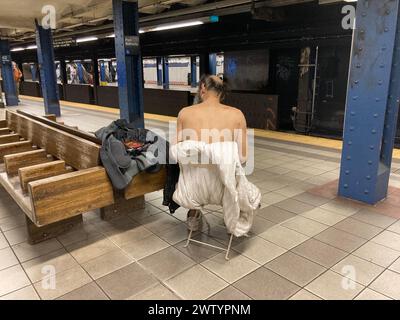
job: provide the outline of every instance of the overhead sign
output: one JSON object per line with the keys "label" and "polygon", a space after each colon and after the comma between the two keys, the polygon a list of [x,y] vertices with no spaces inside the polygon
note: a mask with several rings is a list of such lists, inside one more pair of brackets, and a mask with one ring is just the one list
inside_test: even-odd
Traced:
{"label": "overhead sign", "polygon": [[69,39],[55,39],[53,42],[54,49],[55,48],[68,47],[75,46],[77,45],[76,40],[71,38],[67,38]]}

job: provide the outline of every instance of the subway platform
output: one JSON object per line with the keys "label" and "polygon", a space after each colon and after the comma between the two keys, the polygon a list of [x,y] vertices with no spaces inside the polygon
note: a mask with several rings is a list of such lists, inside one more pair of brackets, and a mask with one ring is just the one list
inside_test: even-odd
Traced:
{"label": "subway platform", "polygon": [[[82,224],[61,236],[32,246],[28,245],[24,214],[4,189],[0,188],[0,299],[217,299],[222,300],[245,299],[323,299],[327,300],[336,299],[400,299],[400,157],[396,149],[390,184],[390,195],[384,202],[371,206],[339,198],[337,193],[340,159],[340,141],[277,133],[256,131],[255,146],[255,170],[248,178],[259,187],[263,194],[262,207],[257,212],[251,233],[248,238],[235,239],[230,261],[226,261],[221,251],[195,244],[184,248],[187,235],[186,210],[181,208],[172,216],[162,204],[162,191],[146,194],[146,209],[133,211],[126,217],[103,221],[97,211],[85,213]],[[92,132],[118,118],[117,110],[84,106],[70,103],[62,106],[62,122]],[[222,213],[219,207],[206,207],[205,217],[210,225],[210,231],[206,227],[194,237],[220,246],[226,244],[229,238],[223,225]],[[46,264],[54,266],[57,273],[57,285],[55,290],[43,290],[43,268]],[[43,114],[43,104],[40,100],[22,99],[21,105],[14,109]],[[168,130],[166,118],[147,115],[146,128]]]}

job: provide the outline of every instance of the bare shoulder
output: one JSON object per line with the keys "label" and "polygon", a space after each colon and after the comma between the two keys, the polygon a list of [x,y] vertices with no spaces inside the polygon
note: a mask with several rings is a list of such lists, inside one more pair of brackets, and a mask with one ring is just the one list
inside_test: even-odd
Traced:
{"label": "bare shoulder", "polygon": [[178,114],[178,118],[181,118],[182,119],[187,116],[188,113],[191,112],[191,111],[193,107],[191,106],[186,107],[182,108]]}
{"label": "bare shoulder", "polygon": [[243,113],[240,109],[230,106],[226,105],[222,105],[225,110],[226,108],[226,110],[237,118],[240,119],[244,118],[244,114]]}

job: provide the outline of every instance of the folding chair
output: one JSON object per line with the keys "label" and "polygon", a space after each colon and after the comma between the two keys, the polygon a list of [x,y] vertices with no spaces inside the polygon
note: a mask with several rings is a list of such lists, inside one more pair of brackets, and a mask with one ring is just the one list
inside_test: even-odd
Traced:
{"label": "folding chair", "polygon": [[[218,246],[215,246],[205,242],[192,239],[193,230],[190,230],[185,246],[184,245],[185,248],[189,246],[190,242],[192,242],[200,244],[217,249],[224,251],[226,251],[225,259],[228,260],[229,260],[229,255],[233,239],[233,234],[231,234],[227,248],[223,248]],[[198,218],[200,214],[202,213],[198,210],[195,217]]]}

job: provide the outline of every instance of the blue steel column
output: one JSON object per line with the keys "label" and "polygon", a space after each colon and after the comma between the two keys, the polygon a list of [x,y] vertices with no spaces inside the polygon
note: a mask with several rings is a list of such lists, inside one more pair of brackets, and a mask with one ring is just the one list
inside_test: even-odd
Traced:
{"label": "blue steel column", "polygon": [[2,86],[0,83],[0,108],[4,108],[5,106],[3,101],[2,90]]}
{"label": "blue steel column", "polygon": [[162,59],[161,57],[157,57],[156,59],[157,77],[157,84],[158,86],[162,86],[163,84],[163,64]]}
{"label": "blue steel column", "polygon": [[16,95],[16,86],[14,80],[10,50],[9,44],[8,40],[0,40],[1,67],[2,73],[3,87],[5,95],[6,105],[9,106],[18,106],[18,99]]}
{"label": "blue steel column", "polygon": [[210,54],[209,55],[209,74],[214,75],[216,75],[217,71],[217,55],[214,53]]}
{"label": "blue steel column", "polygon": [[61,116],[58,90],[54,54],[52,33],[50,28],[46,29],[39,25],[36,20],[36,38],[37,52],[40,75],[40,79],[46,114],[54,114],[57,116]]}
{"label": "blue steel column", "polygon": [[209,68],[210,70],[210,55],[207,53],[201,53],[199,57],[199,65],[200,77],[203,75],[208,74],[210,73]]}
{"label": "blue steel column", "polygon": [[119,94],[120,117],[125,119],[130,122],[134,122],[136,127],[144,127],[143,89],[142,59],[140,54],[138,16],[138,1],[113,0],[113,8],[115,40],[115,47],[117,63],[117,67]]}
{"label": "blue steel column", "polygon": [[163,89],[169,89],[169,64],[167,56],[162,58],[163,64],[162,72],[163,78]]}
{"label": "blue steel column", "polygon": [[197,85],[197,58],[196,56],[192,56],[190,57],[191,71],[191,87],[196,87]]}
{"label": "blue steel column", "polygon": [[400,45],[399,0],[387,1],[372,0],[368,1],[359,1],[357,6],[356,25],[354,36],[348,87],[341,168],[339,187],[339,195],[372,204],[384,199],[387,195],[389,178],[400,97]]}

